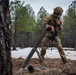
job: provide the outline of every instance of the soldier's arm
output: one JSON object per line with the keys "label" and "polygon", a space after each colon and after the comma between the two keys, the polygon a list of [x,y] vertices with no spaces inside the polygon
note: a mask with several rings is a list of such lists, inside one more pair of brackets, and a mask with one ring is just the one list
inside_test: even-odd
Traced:
{"label": "soldier's arm", "polygon": [[49,21],[50,23],[52,19],[51,14],[45,18],[42,25],[44,26],[42,27],[44,27],[49,31],[54,32],[54,27],[51,25],[49,25]]}
{"label": "soldier's arm", "polygon": [[59,26],[59,30],[63,30],[63,27],[62,20]]}
{"label": "soldier's arm", "polygon": [[51,19],[51,15],[50,15],[46,17],[45,18],[42,24],[44,28],[45,27],[46,27]]}

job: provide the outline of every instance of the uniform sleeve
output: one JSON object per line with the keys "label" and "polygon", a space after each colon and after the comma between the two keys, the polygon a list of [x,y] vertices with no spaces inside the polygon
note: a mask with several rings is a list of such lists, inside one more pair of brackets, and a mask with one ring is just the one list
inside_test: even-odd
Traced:
{"label": "uniform sleeve", "polygon": [[44,26],[42,27],[46,27],[46,26],[49,22],[51,19],[51,15],[50,15],[46,17],[45,18],[42,24]]}
{"label": "uniform sleeve", "polygon": [[62,20],[59,26],[59,30],[62,30],[63,28]]}

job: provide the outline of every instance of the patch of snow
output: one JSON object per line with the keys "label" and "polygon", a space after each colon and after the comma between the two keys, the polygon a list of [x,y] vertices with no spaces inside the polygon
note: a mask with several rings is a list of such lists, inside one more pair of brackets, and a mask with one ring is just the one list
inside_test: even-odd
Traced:
{"label": "patch of snow", "polygon": [[[26,48],[20,49],[12,51],[11,52],[13,58],[17,58],[21,57],[25,59],[26,59],[32,49],[32,47],[28,47]],[[51,59],[57,58],[61,58],[57,49],[58,48],[52,47],[52,51],[50,47],[49,47],[46,52],[45,58],[53,58]],[[65,53],[67,58],[71,60],[76,60],[76,51],[70,51],[69,47],[67,51],[64,50]],[[35,52],[33,56],[31,57],[34,58],[38,58],[38,56],[36,52]],[[37,49],[40,53],[41,48],[37,48]]]}

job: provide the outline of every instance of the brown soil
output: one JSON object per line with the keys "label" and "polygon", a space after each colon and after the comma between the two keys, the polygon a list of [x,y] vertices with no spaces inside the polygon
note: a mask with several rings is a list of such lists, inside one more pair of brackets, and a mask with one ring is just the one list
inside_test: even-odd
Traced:
{"label": "brown soil", "polygon": [[[47,63],[48,66],[49,66],[49,68],[45,67],[44,64],[42,65],[39,63],[39,59],[36,58],[31,59],[30,62],[28,63],[27,68],[30,65],[34,66],[35,70],[33,73],[30,73],[27,69],[26,70],[21,70],[22,64],[24,60],[25,60],[20,57],[20,58],[17,59],[17,58],[12,58],[12,62],[13,62],[13,75],[76,75],[76,60],[69,60],[69,62],[71,62],[71,64],[70,65],[67,65],[67,64],[63,64],[63,62],[61,61],[61,59],[51,59],[51,58],[45,58],[45,62]],[[51,68],[49,69],[49,68]]]}

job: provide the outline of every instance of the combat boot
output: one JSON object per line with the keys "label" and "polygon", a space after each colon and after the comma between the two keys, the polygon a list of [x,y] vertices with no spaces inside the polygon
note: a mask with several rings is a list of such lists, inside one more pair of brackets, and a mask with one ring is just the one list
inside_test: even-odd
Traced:
{"label": "combat boot", "polygon": [[61,57],[64,64],[67,63],[68,63],[68,61],[64,52],[62,46],[57,46],[59,53]]}

